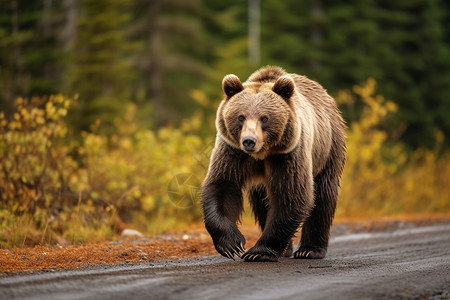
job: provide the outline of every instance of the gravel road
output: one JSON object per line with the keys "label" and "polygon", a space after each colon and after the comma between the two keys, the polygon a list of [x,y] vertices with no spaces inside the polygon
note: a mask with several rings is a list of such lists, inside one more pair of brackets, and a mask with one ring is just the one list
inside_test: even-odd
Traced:
{"label": "gravel road", "polygon": [[228,260],[217,255],[190,259],[164,261],[160,263],[119,266],[95,267],[85,270],[39,273],[28,275],[12,275],[0,277],[0,299],[179,299],[374,299],[450,299],[450,225],[438,225],[434,226],[413,228],[384,233],[363,233],[333,236],[327,257],[323,260],[299,260],[284,258],[276,263],[250,263]]}

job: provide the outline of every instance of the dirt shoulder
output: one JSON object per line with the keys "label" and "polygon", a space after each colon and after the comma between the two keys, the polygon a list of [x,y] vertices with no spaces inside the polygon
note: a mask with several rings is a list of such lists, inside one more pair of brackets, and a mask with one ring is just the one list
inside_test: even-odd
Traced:
{"label": "dirt shoulder", "polygon": [[[160,236],[153,238],[130,239],[114,242],[96,243],[71,246],[62,246],[51,247],[37,246],[32,248],[16,249],[0,249],[0,275],[5,275],[13,273],[46,272],[68,269],[81,269],[94,266],[105,265],[131,264],[161,261],[165,259],[198,257],[217,253],[206,230],[200,227],[186,232]],[[356,220],[348,221],[340,220],[333,225],[332,236],[338,236],[361,232],[386,232],[403,229],[439,224],[450,224],[450,215],[429,217],[413,217],[391,218],[372,220]],[[241,230],[247,241],[247,249],[255,243],[260,233],[256,226],[241,226]]]}
{"label": "dirt shoulder", "polygon": [[[0,275],[21,272],[46,271],[46,272],[67,269],[74,269],[90,267],[98,265],[106,265],[129,264],[160,261],[164,259],[179,258],[186,258],[206,255],[214,253],[215,249],[206,230],[198,228],[187,232],[159,236],[152,238],[129,239],[114,242],[92,243],[69,246],[58,246],[52,247],[38,246],[31,248],[0,250]],[[248,242],[253,244],[259,234],[256,227],[244,226],[242,230]]]}

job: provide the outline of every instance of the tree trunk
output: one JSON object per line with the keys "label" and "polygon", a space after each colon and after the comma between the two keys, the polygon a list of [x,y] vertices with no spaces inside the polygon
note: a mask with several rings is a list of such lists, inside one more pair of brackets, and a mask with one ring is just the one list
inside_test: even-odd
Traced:
{"label": "tree trunk", "polygon": [[[321,31],[319,27],[319,22],[323,17],[323,9],[321,5],[320,0],[314,0],[311,9],[312,22],[311,23],[312,25],[310,33],[311,43],[312,44],[314,48],[318,47],[321,42],[323,39]],[[320,61],[316,58],[312,58],[310,62],[311,64],[311,68],[313,72],[317,72],[321,67],[321,65]]]}
{"label": "tree trunk", "polygon": [[154,103],[154,118],[156,126],[161,126],[164,120],[164,109],[163,102],[162,83],[161,79],[162,75],[161,68],[161,37],[160,16],[161,0],[153,0],[149,6],[150,26],[150,47],[151,59],[150,76],[151,98]]}

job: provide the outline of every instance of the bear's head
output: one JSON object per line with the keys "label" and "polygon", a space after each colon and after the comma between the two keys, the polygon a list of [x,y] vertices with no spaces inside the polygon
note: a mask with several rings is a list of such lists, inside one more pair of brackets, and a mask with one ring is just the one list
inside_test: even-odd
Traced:
{"label": "bear's head", "polygon": [[221,137],[234,148],[238,148],[257,159],[263,159],[271,154],[280,153],[286,153],[292,150],[298,141],[299,123],[296,114],[294,99],[296,95],[295,84],[292,78],[287,75],[279,77],[275,82],[245,82],[243,85],[236,75],[226,75],[221,83],[225,96],[218,110],[216,126]]}

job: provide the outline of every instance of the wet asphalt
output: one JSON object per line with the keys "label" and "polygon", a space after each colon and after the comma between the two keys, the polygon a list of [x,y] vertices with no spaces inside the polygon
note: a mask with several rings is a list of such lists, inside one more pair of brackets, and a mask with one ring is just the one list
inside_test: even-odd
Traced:
{"label": "wet asphalt", "polygon": [[189,259],[169,260],[158,263],[130,265],[93,267],[88,269],[11,275],[0,277],[0,299],[213,299],[408,299],[450,299],[450,224],[404,229],[383,233],[365,233],[337,235],[332,238],[327,256],[324,260],[301,260],[285,258],[275,263],[247,263],[240,260],[233,261],[217,255]]}

